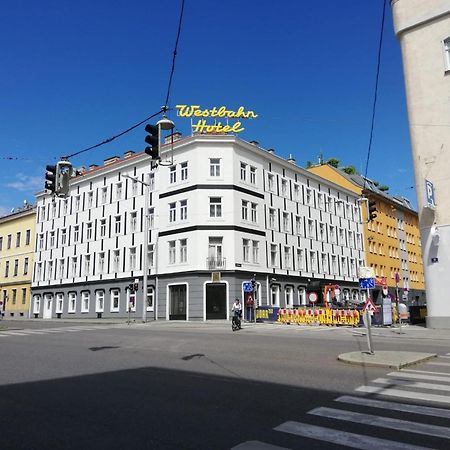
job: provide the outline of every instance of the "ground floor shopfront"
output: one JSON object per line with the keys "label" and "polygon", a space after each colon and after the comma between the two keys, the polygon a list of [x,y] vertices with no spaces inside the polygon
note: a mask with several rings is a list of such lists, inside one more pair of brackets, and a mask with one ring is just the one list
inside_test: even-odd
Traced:
{"label": "ground floor shopfront", "polygon": [[[175,274],[168,276],[149,276],[147,297],[143,299],[142,279],[139,280],[138,288],[136,292],[129,288],[135,279],[124,279],[106,280],[76,284],[33,288],[30,318],[57,319],[71,318],[84,319],[112,319],[151,320],[181,320],[192,321],[229,319],[231,308],[235,298],[240,298],[244,308],[249,310],[259,306],[270,306],[284,308],[308,305],[313,297],[310,293],[315,293],[317,304],[323,303],[323,285],[330,283],[340,283],[335,280],[314,280],[293,276],[273,276],[265,274],[255,274],[235,271],[211,274],[211,272]],[[339,284],[340,291],[338,301],[343,304],[349,303],[356,304],[365,301],[365,292],[357,287],[355,283],[348,282]]]}

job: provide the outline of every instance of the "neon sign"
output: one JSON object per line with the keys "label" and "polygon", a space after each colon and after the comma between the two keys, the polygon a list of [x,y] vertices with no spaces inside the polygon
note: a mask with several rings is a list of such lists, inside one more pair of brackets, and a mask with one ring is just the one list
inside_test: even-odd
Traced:
{"label": "neon sign", "polygon": [[[177,113],[178,117],[198,118],[198,122],[190,124],[194,133],[237,133],[241,132],[245,129],[242,125],[241,121],[237,121],[231,125],[228,123],[228,119],[252,119],[259,116],[254,111],[250,110],[246,111],[244,107],[240,106],[237,111],[232,110],[228,110],[226,106],[216,107],[209,109],[203,109],[198,105],[176,105]],[[215,123],[208,123],[206,118],[213,118]],[[224,124],[216,119],[225,119],[226,123]]]}

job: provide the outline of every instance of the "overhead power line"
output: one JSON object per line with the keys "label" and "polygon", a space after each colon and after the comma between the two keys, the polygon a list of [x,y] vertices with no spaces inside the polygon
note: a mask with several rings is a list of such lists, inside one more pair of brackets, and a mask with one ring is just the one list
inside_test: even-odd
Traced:
{"label": "overhead power line", "polygon": [[373,136],[374,125],[376,109],[377,98],[378,92],[378,86],[380,69],[381,59],[382,43],[383,39],[385,18],[386,0],[383,0],[383,5],[381,22],[379,42],[378,48],[377,63],[375,85],[374,92],[374,96],[372,108],[371,126],[368,147],[366,163],[365,171],[364,176],[364,181],[363,190],[366,186],[366,182],[371,151]]}

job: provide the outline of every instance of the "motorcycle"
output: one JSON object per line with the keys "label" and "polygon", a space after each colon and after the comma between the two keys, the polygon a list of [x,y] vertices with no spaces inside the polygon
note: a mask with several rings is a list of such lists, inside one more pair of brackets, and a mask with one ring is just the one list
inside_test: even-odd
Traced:
{"label": "motorcycle", "polygon": [[233,311],[232,324],[232,331],[240,330],[241,328],[241,311]]}

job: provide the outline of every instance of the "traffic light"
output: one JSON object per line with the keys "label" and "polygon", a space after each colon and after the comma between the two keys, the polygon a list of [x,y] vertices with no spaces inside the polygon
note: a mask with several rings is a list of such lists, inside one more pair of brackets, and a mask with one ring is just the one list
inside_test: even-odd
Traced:
{"label": "traffic light", "polygon": [[376,202],[373,200],[369,200],[368,205],[368,220],[369,222],[375,219],[377,216],[376,211],[377,213]]}
{"label": "traffic light", "polygon": [[56,188],[55,192],[57,196],[65,198],[69,195],[70,185],[70,181],[72,174],[72,169],[73,171],[72,164],[68,161],[61,160],[57,164],[57,169],[56,171],[57,175],[57,179]]}
{"label": "traffic light", "polygon": [[134,291],[134,284],[132,283],[130,283],[128,287],[130,291],[130,293],[133,293]]}
{"label": "traffic light", "polygon": [[147,124],[145,127],[145,131],[149,134],[145,137],[145,141],[148,145],[144,150],[146,154],[150,155],[153,160],[160,160],[159,151],[159,126],[155,125]]}
{"label": "traffic light", "polygon": [[139,285],[138,281],[135,280],[134,285],[133,283],[133,288],[134,292],[137,292],[138,291]]}
{"label": "traffic light", "polygon": [[51,194],[55,194],[56,192],[58,179],[57,181],[57,166],[55,165],[47,165],[46,168],[45,181],[46,179],[45,184],[44,186],[46,190],[50,191]]}

